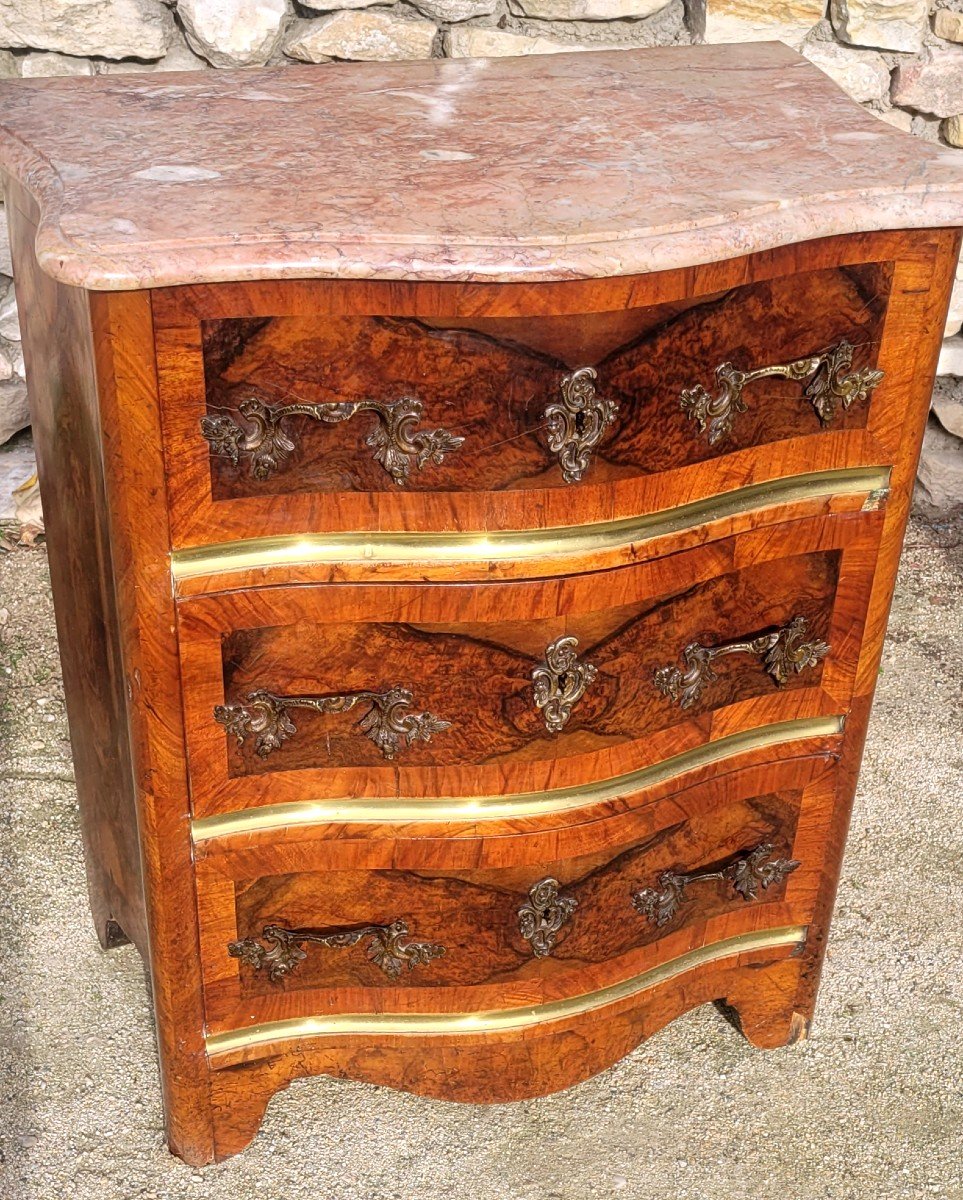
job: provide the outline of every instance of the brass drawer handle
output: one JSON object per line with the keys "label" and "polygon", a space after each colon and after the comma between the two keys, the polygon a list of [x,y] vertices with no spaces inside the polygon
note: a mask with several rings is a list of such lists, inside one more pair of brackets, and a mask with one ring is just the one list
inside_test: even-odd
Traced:
{"label": "brass drawer handle", "polygon": [[524,939],[529,942],[534,956],[541,959],[552,954],[558,933],[567,922],[578,905],[578,901],[574,896],[561,894],[559,882],[553,878],[545,878],[534,884],[529,892],[529,900],[518,909],[519,932]]}
{"label": "brass drawer handle", "polygon": [[367,957],[391,979],[398,978],[404,965],[411,969],[418,965],[426,965],[445,954],[446,948],[439,944],[405,940],[410,931],[407,922],[399,919],[387,925],[371,925],[323,933],[302,929],[288,929],[275,925],[268,925],[263,928],[259,939],[248,938],[227,943],[228,954],[259,970],[266,969],[271,982],[276,982],[294,971],[307,956],[303,946],[310,943],[332,948],[351,947],[368,937]]}
{"label": "brass drawer handle", "polygon": [[342,713],[365,701],[371,705],[357,726],[378,748],[386,759],[392,760],[400,749],[408,748],[414,740],[430,742],[433,734],[450,728],[452,724],[429,713],[411,713],[403,711],[413,704],[412,692],[397,685],[384,693],[368,691],[314,696],[281,696],[262,689],[250,692],[244,704],[217,705],[213,710],[214,719],[236,738],[238,746],[242,746],[247,737],[254,736],[256,753],[263,759],[280,746],[298,730],[289,716],[289,710],[300,708],[322,713]]}
{"label": "brass drawer handle", "polygon": [[589,663],[579,661],[575,649],[579,645],[576,637],[560,637],[546,648],[544,660],[532,670],[535,706],[542,711],[546,729],[552,733],[561,732],[571,715],[573,709],[597,675],[597,668]]}
{"label": "brass drawer handle", "polygon": [[681,408],[698,426],[710,446],[730,436],[735,413],[748,410],[742,393],[745,386],[759,379],[776,376],[807,383],[804,394],[813,405],[822,423],[830,424],[837,414],[839,403],[847,411],[856,400],[863,401],[884,377],[884,372],[869,368],[850,371],[854,350],[852,345],[845,340],[823,352],[788,363],[764,367],[751,371],[741,371],[728,361],[715,368],[716,382],[720,389],[715,398],[700,384],[683,390],[680,399]]}
{"label": "brass drawer handle", "polygon": [[560,399],[548,405],[543,414],[548,430],[548,447],[558,458],[565,483],[579,482],[590,464],[592,453],[602,441],[608,426],[614,423],[618,407],[615,403],[599,395],[596,389],[597,371],[591,367],[581,367],[560,381]]}
{"label": "brass drawer handle", "polygon": [[632,894],[631,901],[635,909],[659,927],[664,926],[675,914],[686,898],[686,889],[693,884],[714,880],[725,881],[747,902],[757,898],[758,892],[780,882],[801,865],[799,861],[780,858],[767,862],[774,848],[771,843],[763,843],[751,851],[736,858],[721,870],[683,874],[669,870],[659,874],[656,888],[646,888]]}
{"label": "brass drawer handle", "polygon": [[229,458],[235,466],[242,457],[251,459],[251,474],[258,479],[267,479],[297,447],[297,434],[284,427],[285,419],[292,416],[305,416],[330,425],[342,423],[363,412],[372,412],[378,420],[375,428],[364,441],[373,451],[373,459],[380,464],[398,486],[405,486],[413,465],[419,470],[429,463],[440,465],[447,454],[455,451],[464,443],[464,438],[452,435],[447,429],[419,430],[415,427],[424,415],[422,402],[409,396],[385,403],[367,399],[351,402],[266,404],[255,394],[240,402],[237,411],[250,424],[244,427],[231,415],[205,415],[200,422],[201,433],[209,444],[211,455]]}
{"label": "brass drawer handle", "polygon": [[742,653],[755,655],[762,659],[764,667],[778,685],[785,684],[792,673],[798,673],[815,665],[829,653],[830,647],[820,640],[805,641],[809,628],[808,621],[803,616],[795,616],[788,624],[753,638],[712,647],[694,641],[685,647],[682,654],[686,669],[668,665],[657,670],[654,679],[657,688],[672,701],[687,709],[699,700],[706,685],[719,678],[712,666],[713,662],[727,655]]}

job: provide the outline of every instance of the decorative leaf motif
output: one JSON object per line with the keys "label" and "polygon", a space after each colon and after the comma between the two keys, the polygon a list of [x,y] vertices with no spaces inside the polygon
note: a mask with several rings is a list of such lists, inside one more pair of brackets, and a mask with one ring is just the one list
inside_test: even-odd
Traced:
{"label": "decorative leaf motif", "polygon": [[534,956],[540,958],[549,956],[553,950],[560,930],[567,922],[579,904],[574,896],[561,894],[559,882],[553,878],[545,878],[534,884],[530,890],[528,900],[518,910],[519,931],[523,939],[529,942]]}
{"label": "decorative leaf motif", "polygon": [[828,643],[819,640],[805,641],[809,628],[807,619],[797,615],[785,626],[750,639],[710,647],[694,642],[685,647],[682,654],[685,670],[671,664],[657,669],[653,675],[656,689],[684,709],[690,708],[700,700],[706,686],[718,678],[712,663],[721,658],[732,654],[743,653],[758,656],[777,685],[784,685],[792,675],[814,666],[830,652]]}
{"label": "decorative leaf motif", "polygon": [[562,637],[557,639],[546,648],[544,660],[532,669],[533,694],[536,707],[542,711],[546,729],[552,733],[560,733],[568,721],[576,704],[580,701],[588,687],[597,677],[597,669],[594,665],[579,661],[576,651],[578,639],[574,637]]}
{"label": "decorative leaf motif", "polygon": [[261,757],[267,757],[297,731],[288,713],[291,708],[300,708],[322,713],[338,713],[348,711],[364,701],[371,705],[358,724],[358,729],[376,745],[384,757],[391,761],[401,748],[407,749],[415,741],[429,742],[433,735],[451,727],[451,723],[430,713],[411,713],[406,711],[414,701],[411,692],[399,685],[384,693],[366,691],[318,696],[282,696],[263,690],[251,691],[245,704],[218,705],[213,710],[214,719],[242,746],[247,737],[254,735],[256,752]]}
{"label": "decorative leaf motif", "polygon": [[252,475],[260,480],[270,477],[297,448],[297,442],[283,425],[288,417],[305,416],[328,425],[340,424],[363,412],[372,412],[377,419],[376,427],[364,441],[374,452],[372,458],[381,465],[398,486],[406,486],[413,462],[419,470],[429,463],[440,465],[446,455],[457,450],[465,440],[444,429],[420,431],[415,428],[423,413],[422,403],[411,396],[388,402],[367,400],[310,404],[300,402],[283,405],[266,404],[259,396],[250,396],[239,403],[237,412],[249,423],[244,427],[231,415],[205,415],[200,422],[202,436],[208,441],[212,455],[228,457],[235,466],[241,457],[250,458]]}
{"label": "decorative leaf motif", "polygon": [[699,383],[680,392],[680,407],[687,417],[695,422],[711,447],[731,436],[735,414],[748,411],[742,390],[749,384],[766,377],[780,377],[798,381],[808,380],[803,394],[810,401],[823,425],[835,419],[840,403],[846,411],[855,401],[864,401],[885,375],[882,371],[865,367],[850,373],[854,350],[853,346],[845,340],[826,351],[786,363],[743,372],[730,362],[720,363],[715,372],[718,391],[714,397]]}
{"label": "decorative leaf motif", "polygon": [[259,970],[267,968],[271,982],[279,982],[308,956],[302,945],[315,944],[330,948],[347,948],[369,938],[365,956],[392,979],[397,979],[406,963],[409,970],[419,965],[426,965],[445,954],[447,949],[441,944],[406,941],[410,929],[406,921],[398,919],[387,925],[371,925],[322,933],[304,929],[287,929],[274,925],[265,926],[260,937],[269,944],[266,948],[256,939],[245,939],[228,943],[228,954]]}
{"label": "decorative leaf motif", "polygon": [[721,870],[696,872],[684,874],[670,870],[660,873],[655,888],[645,888],[631,894],[631,902],[634,908],[658,927],[666,925],[676,914],[686,899],[686,889],[694,884],[715,880],[729,883],[735,892],[746,901],[757,899],[759,889],[764,890],[782,880],[801,865],[798,860],[777,859],[767,862],[773,850],[772,843],[763,843],[748,853],[737,857]]}
{"label": "decorative leaf motif", "polygon": [[549,449],[556,454],[566,483],[579,482],[590,464],[592,453],[602,441],[608,427],[615,422],[619,407],[612,401],[599,395],[596,389],[597,371],[591,367],[582,367],[562,379],[560,383],[560,399],[548,405],[544,412]]}

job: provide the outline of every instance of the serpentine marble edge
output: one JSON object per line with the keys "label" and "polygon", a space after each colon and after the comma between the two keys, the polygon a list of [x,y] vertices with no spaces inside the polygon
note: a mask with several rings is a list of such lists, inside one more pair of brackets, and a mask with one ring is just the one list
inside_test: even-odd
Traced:
{"label": "serpentine marble edge", "polygon": [[823,236],[861,231],[963,224],[963,154],[903,134],[864,111],[816,68],[779,42],[564,54],[510,59],[337,64],[311,67],[15,81],[0,85],[0,164],[35,197],[41,212],[36,248],[42,267],[62,282],[94,289],[122,289],[231,280],[320,277],[444,280],[550,280],[618,275],[695,265]]}

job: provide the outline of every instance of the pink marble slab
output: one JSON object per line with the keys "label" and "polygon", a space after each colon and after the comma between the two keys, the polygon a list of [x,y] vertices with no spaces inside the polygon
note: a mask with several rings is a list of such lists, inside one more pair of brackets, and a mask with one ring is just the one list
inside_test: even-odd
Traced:
{"label": "pink marble slab", "polygon": [[15,81],[0,85],[0,163],[34,195],[42,211],[36,251],[45,270],[66,283],[97,289],[122,289],[223,280],[322,277],[446,280],[546,280],[615,275],[697,264],[825,235],[870,230],[963,224],[963,153],[903,135],[861,109],[811,64],[776,42],[556,55],[507,59],[345,64],[236,71]]}

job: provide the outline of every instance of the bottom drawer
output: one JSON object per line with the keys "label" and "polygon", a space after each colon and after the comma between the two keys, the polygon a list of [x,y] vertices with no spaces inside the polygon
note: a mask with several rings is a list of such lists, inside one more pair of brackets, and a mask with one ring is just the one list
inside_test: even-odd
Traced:
{"label": "bottom drawer", "polygon": [[277,842],[265,833],[236,846],[216,839],[199,844],[197,863],[207,1021],[211,1035],[257,1027],[250,1041],[274,1042],[269,1025],[305,1016],[318,1017],[312,1027],[323,1034],[325,1017],[336,1014],[475,1013],[542,1005],[604,991],[680,954],[753,931],[806,925],[822,879],[825,836],[832,808],[834,771],[825,757],[807,757],[743,770],[647,796],[641,806],[561,829],[497,836],[444,838],[442,829],[392,838],[385,828],[323,827]]}

